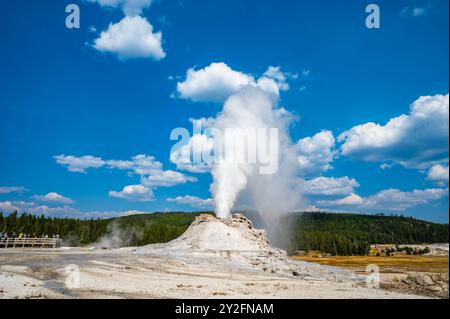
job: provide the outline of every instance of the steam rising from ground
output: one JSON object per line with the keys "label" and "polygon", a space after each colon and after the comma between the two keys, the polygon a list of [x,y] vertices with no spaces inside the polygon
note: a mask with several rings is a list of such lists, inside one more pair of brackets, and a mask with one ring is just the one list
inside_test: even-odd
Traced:
{"label": "steam rising from ground", "polygon": [[103,236],[95,243],[94,242],[93,247],[97,248],[106,249],[113,249],[122,247],[135,245],[136,238],[142,237],[143,233],[142,229],[138,229],[135,227],[125,227],[120,225],[117,221],[113,221],[112,223],[108,224],[107,233]]}
{"label": "steam rising from ground", "polygon": [[[277,106],[278,100],[278,95],[271,94],[259,88],[247,86],[237,93],[229,97],[225,103],[222,111],[215,120],[215,127],[221,131],[222,136],[226,136],[225,132],[227,128],[256,129],[265,128],[268,136],[270,128],[278,128],[277,145],[270,143],[264,147],[266,151],[261,153],[260,145],[251,145],[254,141],[241,135],[241,141],[245,139],[244,149],[246,154],[250,148],[258,149],[258,157],[256,163],[238,162],[228,159],[235,154],[229,151],[235,147],[234,140],[224,137],[222,141],[223,149],[222,157],[213,166],[212,173],[214,181],[211,188],[214,198],[216,216],[223,218],[230,218],[232,208],[248,208],[257,211],[261,216],[268,229],[269,235],[275,233],[275,228],[282,214],[300,208],[300,197],[299,187],[301,182],[297,177],[298,168],[295,148],[289,137],[288,128],[293,119],[292,115],[284,109]],[[269,161],[270,165],[276,165],[277,169],[267,174],[261,173],[267,167]]]}

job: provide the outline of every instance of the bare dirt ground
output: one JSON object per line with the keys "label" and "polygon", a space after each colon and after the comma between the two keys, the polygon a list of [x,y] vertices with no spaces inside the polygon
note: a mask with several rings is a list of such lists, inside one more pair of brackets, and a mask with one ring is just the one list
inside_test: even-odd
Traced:
{"label": "bare dirt ground", "polygon": [[[71,248],[40,250],[34,249],[4,249],[0,251],[0,298],[342,298],[425,298],[420,295],[380,289],[366,288],[365,277],[339,267],[324,266],[303,261],[296,261],[287,257],[284,251],[271,248],[268,244],[264,232],[253,228],[250,221],[240,215],[228,220],[219,220],[208,215],[199,217],[181,237],[169,243],[112,250],[81,248]],[[79,272],[69,271],[77,268]]]}

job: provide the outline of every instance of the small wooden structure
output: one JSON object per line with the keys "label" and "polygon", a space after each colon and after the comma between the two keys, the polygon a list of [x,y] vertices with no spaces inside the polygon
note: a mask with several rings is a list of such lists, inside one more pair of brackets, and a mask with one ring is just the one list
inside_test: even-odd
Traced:
{"label": "small wooden structure", "polygon": [[0,239],[0,248],[57,248],[61,247],[62,240],[59,238],[19,238],[6,238]]}

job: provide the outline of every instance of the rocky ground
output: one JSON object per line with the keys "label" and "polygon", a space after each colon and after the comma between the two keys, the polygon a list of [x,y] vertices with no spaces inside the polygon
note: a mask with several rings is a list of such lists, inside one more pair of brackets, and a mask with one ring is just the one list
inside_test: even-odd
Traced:
{"label": "rocky ground", "polygon": [[401,276],[398,276],[381,283],[382,288],[404,293],[408,293],[440,298],[447,299],[449,298],[449,278],[448,273],[412,273]]}
{"label": "rocky ground", "polygon": [[[413,254],[409,255],[404,252],[392,254],[391,256],[375,256],[373,253],[368,256],[327,256],[314,252],[308,255],[298,255],[290,257],[298,260],[312,262],[322,265],[334,266],[346,269],[358,274],[367,274],[367,265],[376,265],[378,268],[380,279],[381,288],[404,293],[415,294],[437,298],[449,298],[448,285],[448,277],[449,257],[448,253],[449,243],[445,244],[417,245],[406,245],[409,247],[420,249],[428,248],[429,253],[423,254]],[[374,245],[378,250],[395,247],[395,245]]]}
{"label": "rocky ground", "polygon": [[373,289],[366,287],[365,277],[341,268],[294,260],[287,257],[285,251],[270,248],[264,231],[254,229],[250,221],[241,215],[236,215],[231,219],[218,219],[208,215],[202,215],[196,219],[181,237],[166,244],[151,245],[138,248],[134,247],[112,250],[73,248],[47,250],[25,249],[7,249],[0,251],[0,298],[343,298],[423,298],[423,295],[404,293],[398,290]]}

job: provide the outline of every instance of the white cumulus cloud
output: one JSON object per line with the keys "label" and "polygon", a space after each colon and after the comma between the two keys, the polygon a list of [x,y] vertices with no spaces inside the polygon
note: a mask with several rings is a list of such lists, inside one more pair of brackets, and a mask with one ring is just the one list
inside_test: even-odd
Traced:
{"label": "white cumulus cloud", "polygon": [[129,160],[107,160],[106,163],[110,169],[128,170],[138,175],[145,175],[152,174],[153,172],[162,170],[162,163],[156,160],[155,156],[151,156],[144,154],[140,154],[135,156],[134,156]]}
{"label": "white cumulus cloud", "polygon": [[157,161],[155,157],[144,154],[139,154],[127,160],[103,160],[102,158],[89,155],[79,157],[62,155],[54,156],[58,164],[66,166],[69,171],[74,172],[81,172],[85,173],[87,168],[98,168],[104,166],[110,169],[115,169],[127,171],[130,176],[134,174],[139,175],[141,185],[132,185],[126,186],[119,192],[113,190],[109,192],[109,196],[139,201],[149,201],[154,199],[153,189],[160,187],[170,187],[191,182],[196,182],[197,178],[183,174],[177,171],[169,170],[164,170],[161,162]]}
{"label": "white cumulus cloud", "polygon": [[147,175],[141,176],[141,183],[146,186],[151,187],[169,187],[181,184],[184,184],[188,182],[196,182],[197,178],[189,176],[179,172],[171,170],[166,170],[164,171],[154,171],[151,175]]}
{"label": "white cumulus cloud", "polygon": [[163,167],[161,162],[157,161],[155,157],[144,154],[140,154],[133,157],[132,158],[133,164],[132,169],[135,174],[141,175],[145,175],[152,174],[155,172],[161,171]]}
{"label": "white cumulus cloud", "polygon": [[341,154],[357,159],[370,162],[383,162],[390,161],[398,163],[407,168],[426,169],[433,165],[448,161],[449,121],[449,95],[422,96],[411,105],[410,113],[393,118],[383,125],[370,122],[356,126],[338,136],[338,141],[343,143],[340,149]]}
{"label": "white cumulus cloud", "polygon": [[106,163],[108,166],[108,168],[112,169],[127,170],[133,168],[133,166],[136,164],[132,161],[126,160],[110,160],[106,161]]}
{"label": "white cumulus cloud", "polygon": [[449,166],[447,165],[445,166],[443,165],[438,164],[431,167],[428,172],[427,177],[430,180],[435,181],[439,183],[448,183],[449,181]]}
{"label": "white cumulus cloud", "polygon": [[295,78],[295,76],[289,73],[282,73],[279,67],[270,66],[260,78],[256,79],[251,75],[243,72],[233,70],[226,63],[220,62],[218,63],[212,63],[204,68],[196,70],[195,68],[188,69],[185,81],[177,83],[177,92],[179,97],[185,99],[189,99],[195,102],[199,101],[204,102],[223,102],[230,96],[236,93],[246,86],[258,87],[277,98],[280,90],[287,90],[289,87],[287,80],[291,78]]}
{"label": "white cumulus cloud", "polygon": [[364,203],[364,199],[358,195],[354,193],[351,193],[351,194],[343,198],[335,200],[325,200],[317,202],[319,203],[319,204],[327,207],[328,206],[353,206],[360,205]]}
{"label": "white cumulus cloud", "polygon": [[318,176],[322,173],[332,169],[331,163],[333,160],[334,153],[335,139],[331,131],[324,130],[311,137],[307,137],[299,140],[297,144],[298,152],[298,161],[300,172],[303,176]]}
{"label": "white cumulus cloud", "polygon": [[132,201],[146,202],[153,201],[155,198],[152,189],[142,185],[128,185],[123,188],[122,191],[110,191],[108,196],[112,197],[126,199]]}
{"label": "white cumulus cloud", "polygon": [[304,186],[304,190],[305,194],[330,196],[331,195],[346,195],[350,194],[354,192],[356,188],[360,186],[358,182],[354,179],[346,176],[338,178],[332,177],[319,177],[309,181],[305,181]]}
{"label": "white cumulus cloud", "polygon": [[94,40],[94,48],[99,51],[114,54],[121,60],[125,60],[137,58],[152,58],[156,60],[162,60],[166,55],[162,47],[162,32],[153,32],[153,27],[146,18],[139,16],[132,16],[134,17],[125,16],[122,20],[114,24],[110,24],[107,30],[102,32],[98,38]]}
{"label": "white cumulus cloud", "polygon": [[55,203],[69,204],[73,204],[74,202],[73,200],[67,197],[65,197],[55,192],[50,192],[45,195],[36,195],[32,197],[35,199],[41,201]]}

